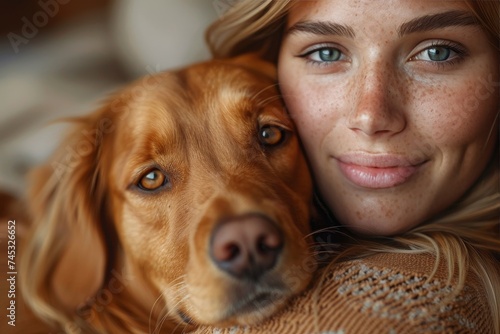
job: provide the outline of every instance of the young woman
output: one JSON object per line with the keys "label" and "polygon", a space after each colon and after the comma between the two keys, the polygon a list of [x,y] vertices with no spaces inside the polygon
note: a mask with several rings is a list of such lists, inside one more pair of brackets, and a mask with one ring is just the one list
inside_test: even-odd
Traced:
{"label": "young woman", "polygon": [[[214,57],[228,57],[256,51],[277,64],[279,84],[289,113],[295,121],[315,178],[318,193],[339,226],[345,227],[355,242],[345,248],[307,293],[293,301],[288,309],[261,325],[239,330],[246,333],[500,333],[500,186],[499,171],[500,1],[338,0],[241,0],[210,28],[207,35]],[[213,332],[209,327],[198,332]]]}

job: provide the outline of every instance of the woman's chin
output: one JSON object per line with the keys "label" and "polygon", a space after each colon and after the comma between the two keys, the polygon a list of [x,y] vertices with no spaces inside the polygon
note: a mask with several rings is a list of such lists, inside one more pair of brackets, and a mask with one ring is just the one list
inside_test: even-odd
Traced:
{"label": "woman's chin", "polygon": [[343,220],[340,216],[339,220],[343,226],[344,226],[354,233],[363,236],[391,236],[401,234],[409,230],[413,227],[418,225],[419,221],[415,221],[415,217],[411,218],[407,217],[390,217],[392,218],[369,216],[365,219],[360,219],[357,217],[345,217]]}

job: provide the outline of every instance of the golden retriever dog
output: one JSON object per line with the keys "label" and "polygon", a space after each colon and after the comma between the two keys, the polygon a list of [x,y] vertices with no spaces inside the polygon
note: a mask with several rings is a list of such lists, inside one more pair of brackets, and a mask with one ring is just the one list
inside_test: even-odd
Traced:
{"label": "golden retriever dog", "polygon": [[19,277],[21,290],[30,307],[38,317],[68,332],[81,333],[184,333],[198,324],[225,326],[257,323],[276,312],[292,296],[305,289],[311,279],[315,266],[309,223],[312,192],[312,181],[292,122],[282,104],[276,84],[274,67],[253,55],[227,60],[214,60],[175,71],[156,74],[139,80],[117,93],[99,110],[75,121],[75,127],[48,162],[33,171],[28,199],[32,224],[24,249]]}

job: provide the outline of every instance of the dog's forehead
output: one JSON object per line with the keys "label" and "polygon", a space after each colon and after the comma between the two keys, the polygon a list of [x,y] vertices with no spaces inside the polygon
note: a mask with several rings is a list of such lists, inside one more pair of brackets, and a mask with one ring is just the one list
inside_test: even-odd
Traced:
{"label": "dog's forehead", "polygon": [[146,126],[148,122],[168,123],[173,126],[182,126],[178,123],[188,122],[195,126],[201,123],[219,118],[230,120],[235,116],[242,116],[242,113],[251,113],[256,117],[256,112],[270,103],[279,101],[275,83],[270,79],[239,66],[224,64],[210,63],[210,65],[201,65],[189,67],[181,71],[164,73],[159,76],[146,79],[132,90],[137,92],[145,88],[147,89],[141,93],[137,93],[132,108],[140,112],[135,112],[133,123]]}
{"label": "dog's forehead", "polygon": [[[125,141],[133,139],[133,143],[146,141],[164,146],[178,145],[180,141],[191,139],[195,140],[207,138],[216,129],[226,128],[242,130],[247,126],[255,127],[254,122],[265,105],[275,103],[278,99],[269,98],[278,96],[277,90],[271,79],[263,77],[244,69],[234,66],[220,66],[196,66],[181,71],[163,73],[155,76],[147,77],[133,85],[124,96],[124,107],[125,123],[121,131]],[[232,136],[226,132],[220,132],[219,137],[225,135]]]}
{"label": "dog's forehead", "polygon": [[220,105],[224,105],[246,100],[251,99],[258,100],[260,94],[261,99],[270,94],[276,95],[277,93],[275,84],[271,78],[267,77],[262,74],[239,65],[228,63],[221,63],[213,62],[208,65],[201,65],[190,67],[181,72],[177,73],[180,83],[191,98],[202,98],[197,100],[198,102],[211,103],[216,103]]}

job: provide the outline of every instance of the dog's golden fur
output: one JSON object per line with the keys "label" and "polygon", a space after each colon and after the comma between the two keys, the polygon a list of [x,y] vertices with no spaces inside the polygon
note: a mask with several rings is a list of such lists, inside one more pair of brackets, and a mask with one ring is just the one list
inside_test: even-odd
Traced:
{"label": "dog's golden fur", "polygon": [[[69,332],[128,333],[173,333],[197,324],[216,324],[220,326],[258,322],[278,310],[289,297],[304,289],[311,279],[314,263],[308,232],[312,184],[293,126],[282,105],[276,88],[274,67],[250,56],[235,59],[198,64],[179,71],[159,74],[141,79],[118,93],[101,109],[76,121],[76,127],[46,164],[36,169],[32,175],[28,200],[32,225],[22,260],[20,275],[21,289],[30,306],[39,317]],[[283,233],[283,248],[274,266],[258,280],[238,279],[218,268],[210,258],[211,235],[221,219],[239,219],[250,213],[265,217]],[[234,305],[248,296],[262,292],[264,296],[274,298],[273,302],[249,301],[245,307],[235,310]],[[155,185],[156,190],[143,189],[142,182],[154,182],[144,175],[165,178],[163,183]],[[264,128],[272,138],[259,137]]]}

